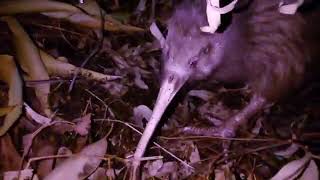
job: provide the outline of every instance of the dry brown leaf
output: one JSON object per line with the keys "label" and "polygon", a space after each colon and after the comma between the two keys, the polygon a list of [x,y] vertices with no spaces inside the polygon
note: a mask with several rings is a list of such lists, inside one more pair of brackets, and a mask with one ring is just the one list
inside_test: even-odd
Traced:
{"label": "dry brown leaf", "polygon": [[290,4],[286,4],[282,1],[284,0],[281,0],[279,4],[279,12],[283,14],[291,14],[289,15],[295,14],[298,8],[303,4],[304,0],[298,0],[295,2]]}
{"label": "dry brown leaf", "polygon": [[[98,4],[95,0],[87,0],[82,3],[78,4],[79,7],[86,11],[93,19],[91,19],[92,23],[93,27],[89,26],[87,27],[96,28],[101,28],[100,15],[100,8]],[[114,31],[120,31],[118,30],[125,31],[143,31],[143,29],[136,27],[128,25],[125,25],[120,22],[112,17],[111,15],[106,15],[106,13],[102,10],[105,15],[104,20],[105,18],[105,30]],[[96,22],[97,19],[99,22],[98,24],[92,22]],[[91,24],[91,23],[88,23],[88,25]],[[86,26],[85,24],[82,25]],[[82,17],[84,16],[79,16]]]}
{"label": "dry brown leaf", "polygon": [[173,178],[171,179],[177,179],[178,173],[179,175],[178,168],[178,164],[175,162],[167,162],[163,163],[162,160],[157,160],[151,163],[148,162],[144,167],[148,170],[147,172],[143,172],[143,176],[146,177],[157,177],[161,179],[165,179],[163,177],[165,176],[169,176]]}
{"label": "dry brown leaf", "polygon": [[212,33],[213,34],[217,30],[221,23],[221,15],[224,14],[225,14],[233,10],[237,1],[238,0],[233,0],[232,2],[224,7],[221,8],[220,5],[219,0],[207,0],[206,13],[207,14],[208,26],[204,26],[200,27],[201,31],[208,33]]}
{"label": "dry brown leaf", "polygon": [[197,97],[205,101],[209,101],[213,96],[214,98],[214,93],[210,92],[212,91],[204,90],[192,90],[188,92],[189,97],[190,96]]}
{"label": "dry brown leaf", "polygon": [[148,169],[148,175],[151,176],[156,176],[158,171],[162,168],[163,164],[163,160],[161,158],[160,160],[156,160],[148,163],[144,166]]}
{"label": "dry brown leaf", "polygon": [[5,0],[0,2],[0,15],[12,15],[20,13],[28,13],[47,12],[68,11],[75,12],[80,11],[77,7],[70,5],[69,4],[57,1],[45,0]]}
{"label": "dry brown leaf", "polygon": [[79,153],[74,156],[71,157],[66,160],[53,170],[48,176],[43,179],[48,180],[53,180],[62,179],[75,180],[82,179],[86,177],[92,173],[97,168],[101,161],[101,157],[103,157],[107,149],[107,142],[106,138],[102,138],[102,139],[94,143],[87,146]]}
{"label": "dry brown leaf", "polygon": [[[60,147],[58,150],[57,155],[69,156],[71,157],[73,153],[69,148],[62,146],[64,147]],[[56,161],[55,166],[57,167],[61,165],[59,164],[61,164],[67,159],[63,158],[57,158]]]}
{"label": "dry brown leaf", "polygon": [[46,117],[41,115],[42,114],[39,114],[31,108],[28,104],[24,103],[26,114],[32,119],[38,123],[44,125],[44,124],[48,124],[50,123],[52,119]]}
{"label": "dry brown leaf", "polygon": [[147,0],[140,0],[138,6],[136,8],[136,12],[143,12],[146,8],[146,4]]}
{"label": "dry brown leaf", "polygon": [[300,147],[299,146],[298,144],[292,143],[290,146],[283,150],[277,151],[273,153],[278,156],[282,156],[286,158],[288,158],[292,157],[292,155],[298,151]]}
{"label": "dry brown leaf", "polygon": [[[41,13],[49,17],[62,19],[70,22],[71,23],[77,24],[84,27],[95,29],[100,29],[102,24],[100,18],[93,17],[83,13],[84,12],[69,12],[66,11],[62,12],[57,12]],[[111,31],[116,31],[137,32],[141,32],[145,30],[143,29],[138,27],[127,25],[121,24],[120,22],[116,23],[115,24],[116,20],[114,20],[111,16],[107,16],[105,20],[104,26],[104,30]]]}
{"label": "dry brown leaf", "polygon": [[[12,33],[13,38],[13,42],[16,54],[17,61],[18,61],[22,69],[25,73],[23,77],[26,80],[31,80],[35,81],[44,80],[48,80],[49,78],[48,74],[44,65],[40,57],[38,49],[20,24],[14,17],[7,16],[0,18],[7,23]],[[52,113],[50,109],[48,101],[48,97],[50,89],[50,84],[46,83],[38,83],[34,85],[34,87],[36,96],[40,103],[41,107],[41,111],[50,117]]]}
{"label": "dry brown leaf", "polygon": [[319,180],[319,171],[317,166],[314,160],[311,160],[308,166],[300,178],[300,180]]}
{"label": "dry brown leaf", "polygon": [[1,113],[2,115],[6,114],[5,118],[4,118],[3,122],[0,123],[1,124],[0,129],[0,136],[4,135],[7,131],[12,125],[19,117],[22,111],[22,106],[23,102],[22,97],[22,82],[15,63],[12,56],[4,55],[0,55],[1,66],[0,67],[0,80],[1,80],[9,85],[8,99],[9,99],[7,107],[2,108],[3,113]]}
{"label": "dry brown leaf", "polygon": [[[32,146],[32,157],[44,157],[52,155],[56,153],[57,149],[57,143],[55,139],[51,137],[47,139],[46,138],[42,139],[43,138],[35,138],[34,142]],[[54,163],[54,159],[50,158],[46,159],[44,159],[38,162],[37,161],[36,171],[37,169],[37,174],[41,179],[49,174],[52,170]]]}
{"label": "dry brown leaf", "polygon": [[15,107],[9,106],[5,107],[1,107],[0,110],[0,117],[5,115],[12,111],[12,109]]}
{"label": "dry brown leaf", "polygon": [[23,169],[25,170],[12,171],[8,171],[4,173],[4,180],[17,180],[19,175],[19,180],[31,180],[29,179],[35,180],[39,180],[38,176],[35,174],[34,176],[33,169]]}
{"label": "dry brown leaf", "polygon": [[100,73],[83,68],[80,68],[73,65],[69,63],[58,60],[57,60],[53,57],[45,52],[41,50],[40,51],[40,55],[47,69],[49,74],[52,75],[56,75],[64,77],[71,77],[73,76],[75,72],[79,71],[79,75],[87,79],[88,80],[93,80],[101,82],[105,82],[107,81],[117,79],[122,77],[118,76],[113,76]]}
{"label": "dry brown leaf", "polygon": [[141,73],[139,68],[136,67],[134,68],[133,69],[135,75],[134,82],[136,86],[142,89],[147,90],[149,89],[148,85],[142,80]]}
{"label": "dry brown leaf", "polygon": [[165,41],[166,41],[163,35],[159,29],[155,22],[153,22],[150,27],[151,28],[149,28],[152,35],[157,39],[160,44],[160,46],[161,48],[165,48],[166,44]]}
{"label": "dry brown leaf", "polygon": [[[95,1],[86,1],[82,4],[78,5],[83,9],[86,10],[88,14],[84,13],[78,8],[67,3],[57,1],[47,0],[7,0],[0,3],[0,15],[12,15],[22,13],[42,13],[50,17],[63,19],[70,22],[86,27],[90,28],[97,29],[101,28],[100,10],[98,5],[94,5]],[[109,15],[105,15],[105,20],[104,29],[108,31],[120,31],[135,32],[144,31],[144,29],[137,27],[129,25],[125,25],[116,20]],[[95,15],[100,14],[97,16]]]}
{"label": "dry brown leaf", "polygon": [[271,180],[284,180],[284,179],[288,180],[292,180],[298,177],[304,169],[304,167],[308,166],[309,163],[311,159],[311,156],[308,152],[303,158],[292,161],[282,167],[277,173],[277,174],[272,177]]}
{"label": "dry brown leaf", "polygon": [[199,151],[196,145],[194,143],[192,146],[192,151],[191,151],[189,159],[191,163],[196,163],[200,161],[201,160]]}
{"label": "dry brown leaf", "polygon": [[76,122],[76,127],[75,125],[74,129],[79,135],[84,136],[88,134],[91,127],[91,114],[88,114],[83,117],[79,118],[75,120]]}
{"label": "dry brown leaf", "polygon": [[[106,169],[100,167],[87,179],[92,180],[102,180],[107,179],[106,176]],[[111,179],[115,179],[115,175],[113,173],[111,176]]]}
{"label": "dry brown leaf", "polygon": [[230,171],[230,169],[229,165],[225,165],[221,168],[223,169],[216,169],[215,172],[215,179],[218,180],[234,180],[236,179],[234,174]]}
{"label": "dry brown leaf", "polygon": [[5,136],[0,137],[0,159],[1,159],[0,163],[1,171],[8,171],[19,170],[20,168],[20,164],[21,158],[19,154],[16,150],[10,136],[7,134],[3,135]]}

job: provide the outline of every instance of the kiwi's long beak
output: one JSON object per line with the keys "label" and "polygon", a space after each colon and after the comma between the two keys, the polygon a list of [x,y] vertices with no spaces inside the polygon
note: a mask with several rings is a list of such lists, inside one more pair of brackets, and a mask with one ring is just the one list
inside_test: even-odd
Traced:
{"label": "kiwi's long beak", "polygon": [[146,127],[137,147],[136,151],[134,155],[134,160],[136,160],[136,166],[139,166],[139,159],[141,159],[145,151],[151,137],[165,110],[169,104],[176,94],[185,83],[189,77],[187,76],[176,75],[175,73],[170,75],[165,76],[162,82],[161,86],[152,115]]}

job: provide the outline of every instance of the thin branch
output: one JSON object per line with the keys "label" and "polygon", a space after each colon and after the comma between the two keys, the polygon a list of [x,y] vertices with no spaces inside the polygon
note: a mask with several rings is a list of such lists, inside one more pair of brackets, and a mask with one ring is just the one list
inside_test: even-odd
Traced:
{"label": "thin branch", "polygon": [[104,37],[104,26],[105,22],[103,10],[100,8],[99,7],[101,19],[101,28],[100,30],[101,36],[97,45],[93,50],[87,57],[83,62],[80,67],[75,72],[71,83],[68,90],[69,94],[71,92],[75,83],[75,81],[79,73],[81,68],[85,68],[84,67],[89,61],[90,60],[100,51],[103,45]]}

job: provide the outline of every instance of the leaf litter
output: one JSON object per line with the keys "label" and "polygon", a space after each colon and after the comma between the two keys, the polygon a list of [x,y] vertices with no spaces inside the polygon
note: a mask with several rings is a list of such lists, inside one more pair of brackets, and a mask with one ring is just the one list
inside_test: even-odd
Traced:
{"label": "leaf litter", "polygon": [[[154,1],[126,2],[122,1],[104,2],[87,1],[76,6],[63,1],[13,0],[0,2],[1,26],[5,27],[0,30],[0,41],[12,45],[0,48],[1,53],[0,92],[0,129],[2,133],[0,139],[0,157],[4,157],[0,167],[0,173],[7,179],[21,178],[60,179],[99,179],[107,177],[114,179],[123,179],[129,177],[130,158],[134,151],[142,130],[151,113],[159,86],[160,72],[160,47],[164,47],[163,25],[174,4],[166,0]],[[309,99],[319,98],[315,94],[317,86],[310,92],[297,97],[286,103],[278,105],[259,117],[259,121],[250,128],[243,128],[239,133],[239,138],[227,139],[211,137],[189,136],[178,131],[185,126],[208,126],[217,125],[243,107],[248,102],[248,93],[245,89],[229,87],[216,83],[201,82],[188,92],[184,93],[166,115],[163,126],[154,140],[158,144],[152,144],[144,161],[143,177],[147,178],[156,177],[160,179],[205,179],[214,177],[218,179],[232,179],[239,177],[262,179],[283,179],[284,177],[306,179],[318,179],[317,152],[312,142],[319,136],[316,122],[319,118],[315,104],[306,101],[301,108],[298,98]],[[84,67],[79,67],[99,41],[94,32],[104,26],[105,31],[103,35],[104,41],[97,53]],[[153,14],[152,9],[155,5],[158,9],[155,14],[157,25],[148,22],[143,16],[147,13]],[[288,7],[291,14],[295,12],[301,1],[289,6],[284,6],[281,0],[279,7],[280,13]],[[68,88],[76,71],[80,73],[75,80],[75,88],[68,94]],[[225,141],[232,142],[227,153],[223,153],[222,145]],[[209,22],[209,30],[214,33],[214,22]],[[151,37],[151,33],[157,35],[160,45]],[[104,18],[100,18],[99,7],[103,7]],[[140,15],[134,14],[135,10],[140,11]],[[112,6],[118,8],[108,8],[107,4]],[[3,38],[4,34],[11,35]],[[191,165],[194,169],[186,166]],[[254,127],[254,131],[249,130]]]}

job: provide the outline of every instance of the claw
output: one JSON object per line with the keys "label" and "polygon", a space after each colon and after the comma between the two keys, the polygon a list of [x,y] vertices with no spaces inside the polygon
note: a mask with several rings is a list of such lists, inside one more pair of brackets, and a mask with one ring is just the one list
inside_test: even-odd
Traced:
{"label": "claw", "polygon": [[202,128],[200,127],[192,127],[190,126],[182,128],[180,131],[181,132],[194,135],[211,136],[228,137],[228,138],[233,137],[235,136],[235,132],[236,132],[234,128],[229,128],[223,125],[219,127]]}
{"label": "claw", "polygon": [[233,129],[225,127],[222,129],[221,129],[219,133],[221,137],[229,138],[234,137],[235,137],[236,133],[235,129],[231,128]]}
{"label": "claw", "polygon": [[181,132],[194,135],[212,136],[212,132],[211,128],[203,128],[188,126],[189,127],[185,127],[180,130]]}

